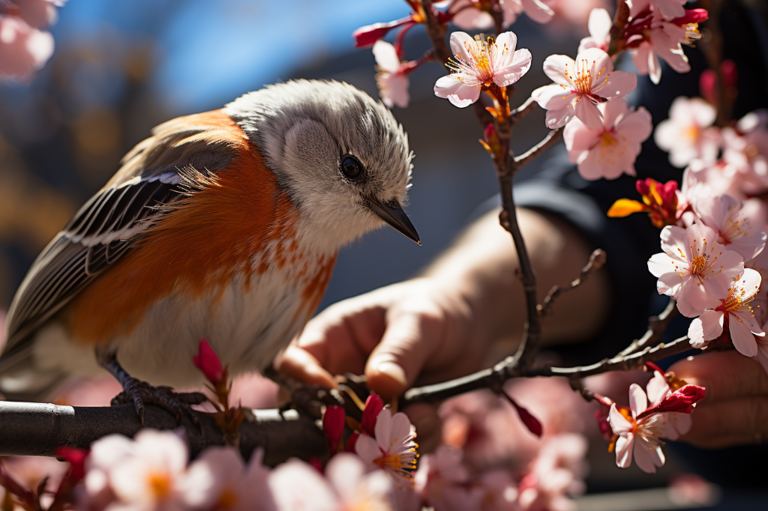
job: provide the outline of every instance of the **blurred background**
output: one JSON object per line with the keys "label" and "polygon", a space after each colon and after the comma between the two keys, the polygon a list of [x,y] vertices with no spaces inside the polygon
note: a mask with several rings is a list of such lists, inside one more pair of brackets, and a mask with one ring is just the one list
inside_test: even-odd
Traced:
{"label": "blurred background", "polygon": [[[351,33],[359,26],[401,18],[410,12],[403,0],[339,0],[278,2],[246,0],[69,0],[58,12],[58,21],[51,29],[56,47],[52,57],[27,83],[0,83],[0,312],[8,308],[14,292],[34,258],[79,207],[118,169],[120,156],[148,135],[153,126],[174,117],[218,108],[242,94],[267,84],[297,78],[322,78],[346,81],[377,97],[373,56],[370,49],[354,49]],[[427,64],[410,75],[411,106],[393,111],[408,133],[416,157],[408,213],[423,239],[421,248],[388,227],[367,236],[342,251],[321,309],[334,302],[414,275],[451,242],[481,203],[496,193],[497,186],[491,162],[477,141],[483,134],[472,109],[460,110],[433,95],[433,84],[446,70],[436,64]],[[534,56],[531,70],[520,83],[512,105],[520,104],[534,88],[549,82],[541,71],[544,58],[553,53],[575,53],[591,8],[616,2],[604,0],[548,0],[557,13],[550,25],[537,25],[523,15],[512,27],[519,37],[519,47],[528,47]],[[619,471],[599,438],[589,453],[591,472],[586,484],[590,492],[628,490],[665,486],[670,479],[697,471],[695,459],[669,453],[668,462],[655,476],[642,473],[637,467]],[[697,506],[672,503],[666,491],[639,493],[602,501],[580,500],[579,509],[671,509]],[[515,132],[514,150],[525,150],[545,135],[542,109],[529,116]],[[708,509],[735,509],[736,502],[746,510],[762,496],[749,490],[710,498],[719,507],[701,506]],[[423,29],[415,28],[405,37],[406,59],[417,59],[430,45]],[[524,174],[535,172],[547,160],[541,157]]]}

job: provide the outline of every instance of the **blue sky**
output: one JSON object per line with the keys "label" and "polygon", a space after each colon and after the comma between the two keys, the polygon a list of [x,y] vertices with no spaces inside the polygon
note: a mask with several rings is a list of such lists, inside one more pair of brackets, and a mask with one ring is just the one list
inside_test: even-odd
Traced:
{"label": "blue sky", "polygon": [[159,43],[160,51],[152,75],[152,85],[168,102],[170,111],[191,111],[201,105],[215,104],[235,97],[244,92],[286,77],[295,67],[353,47],[352,31],[362,25],[399,18],[408,14],[408,6],[403,0],[256,0],[70,0],[60,11],[60,18],[52,33],[60,41],[68,38],[86,40],[97,36],[105,26],[136,37],[149,36]]}

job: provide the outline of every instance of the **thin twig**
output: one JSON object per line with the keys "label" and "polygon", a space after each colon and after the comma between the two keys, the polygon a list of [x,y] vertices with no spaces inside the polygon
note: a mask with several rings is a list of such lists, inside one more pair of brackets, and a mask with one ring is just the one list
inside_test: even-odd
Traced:
{"label": "thin twig", "polygon": [[668,303],[664,310],[658,316],[654,316],[649,319],[648,329],[642,337],[633,341],[630,345],[619,353],[616,357],[621,357],[626,356],[634,352],[647,346],[654,345],[659,342],[661,336],[666,330],[671,320],[677,316],[678,312],[675,300],[670,298]]}
{"label": "thin twig", "polygon": [[562,128],[559,128],[552,130],[539,143],[521,155],[514,158],[514,174],[523,167],[539,156],[556,142],[559,141],[562,135]]}
{"label": "thin twig", "polygon": [[539,313],[543,316],[549,314],[553,303],[562,292],[574,289],[588,280],[591,274],[601,268],[605,263],[607,259],[606,252],[600,248],[593,250],[588,262],[582,269],[578,277],[571,282],[568,286],[563,286],[555,285],[549,292],[543,301],[538,307]]}

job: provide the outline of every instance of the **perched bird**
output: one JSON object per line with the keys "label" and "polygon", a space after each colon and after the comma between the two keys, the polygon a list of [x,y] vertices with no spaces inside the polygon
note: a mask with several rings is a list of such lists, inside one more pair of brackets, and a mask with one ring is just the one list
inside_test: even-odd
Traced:
{"label": "perched bird", "polygon": [[390,111],[351,85],[339,82],[298,80],[266,87],[243,96],[219,110],[174,119],[159,126],[123,158],[119,171],[84,205],[36,259],[13,299],[7,318],[7,343],[0,359],[0,393],[11,399],[40,399],[66,377],[108,370],[132,393],[138,380],[176,387],[200,383],[201,375],[191,361],[204,337],[234,374],[264,369],[304,326],[324,296],[340,247],[385,222],[418,243],[419,236],[402,208],[412,168],[407,136]]}

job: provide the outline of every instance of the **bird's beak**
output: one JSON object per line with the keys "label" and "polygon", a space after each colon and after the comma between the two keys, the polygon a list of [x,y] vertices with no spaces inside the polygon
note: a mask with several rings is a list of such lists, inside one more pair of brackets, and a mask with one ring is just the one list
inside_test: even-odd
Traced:
{"label": "bird's beak", "polygon": [[395,229],[421,246],[420,238],[415,228],[397,200],[393,200],[386,203],[383,203],[372,197],[366,199],[366,206],[374,213]]}

